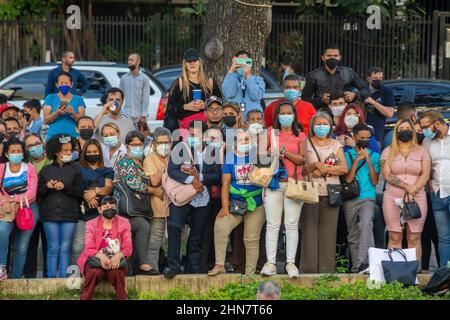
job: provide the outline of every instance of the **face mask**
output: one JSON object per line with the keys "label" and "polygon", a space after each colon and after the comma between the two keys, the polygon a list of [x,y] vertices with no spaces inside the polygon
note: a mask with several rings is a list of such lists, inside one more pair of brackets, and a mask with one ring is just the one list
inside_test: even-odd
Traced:
{"label": "face mask", "polygon": [[313,129],[315,135],[316,135],[321,138],[324,138],[329,134],[330,130],[330,126],[328,125],[315,125]]}
{"label": "face mask", "polygon": [[372,87],[378,90],[381,86],[382,85],[382,81],[380,80],[372,80]]}
{"label": "face mask", "polygon": [[200,139],[198,137],[194,137],[188,136],[187,139],[187,144],[192,148],[197,148],[200,144]]}
{"label": "face mask", "polygon": [[93,129],[80,129],[80,137],[84,140],[88,140],[92,138],[94,131]]}
{"label": "face mask", "polygon": [[103,138],[104,142],[105,145],[111,148],[116,147],[118,144],[119,143],[118,136],[108,136]]}
{"label": "face mask", "polygon": [[346,106],[347,105],[340,105],[338,106],[331,106],[330,108],[333,115],[334,116],[338,117],[341,116]]}
{"label": "face mask", "polygon": [[423,142],[425,137],[423,133],[417,133],[417,140],[419,145],[421,145]]}
{"label": "face mask", "polygon": [[61,159],[62,162],[67,163],[71,162],[72,160],[72,155],[63,155]]}
{"label": "face mask", "polygon": [[253,123],[249,125],[249,132],[254,135],[259,134],[263,128],[263,125],[259,123]]}
{"label": "face mask", "polygon": [[74,151],[72,154],[72,161],[75,161],[79,159],[79,151]]}
{"label": "face mask", "polygon": [[286,89],[284,92],[285,98],[290,99],[288,100],[294,101],[298,99],[299,95],[299,90],[293,89]]}
{"label": "face mask", "polygon": [[228,115],[230,116],[224,116],[223,118],[223,122],[226,126],[231,127],[233,127],[236,123],[236,116]]}
{"label": "face mask", "polygon": [[157,153],[164,157],[168,155],[170,152],[170,145],[168,144],[160,144],[156,146],[156,149]]}
{"label": "face mask", "polygon": [[23,154],[19,153],[17,154],[10,154],[9,157],[9,161],[13,164],[19,164],[23,159]]}
{"label": "face mask", "polygon": [[27,113],[25,113],[24,116],[25,119],[28,123],[30,121],[31,117],[31,115]]}
{"label": "face mask", "polygon": [[132,157],[132,158],[137,159],[141,158],[143,156],[144,152],[144,148],[140,146],[132,146],[130,149],[130,153]]}
{"label": "face mask", "polygon": [[44,150],[43,145],[36,145],[38,146],[34,146],[28,150],[28,154],[34,159],[40,159],[42,157]]}
{"label": "face mask", "polygon": [[100,160],[100,156],[98,155],[86,155],[86,161],[91,164],[95,164],[96,163]]}
{"label": "face mask", "polygon": [[71,86],[67,85],[62,85],[58,87],[58,88],[62,95],[64,95],[64,96],[68,94],[71,88]]}
{"label": "face mask", "polygon": [[280,124],[280,125],[285,128],[289,128],[291,127],[294,120],[294,115],[280,115],[278,116]]}
{"label": "face mask", "polygon": [[103,211],[102,216],[105,218],[110,220],[114,218],[117,213],[117,210],[115,209],[109,208],[111,209],[107,209]]}
{"label": "face mask", "polygon": [[15,132],[11,132],[7,134],[7,136],[8,140],[14,138],[16,138],[18,135],[19,134]]}
{"label": "face mask", "polygon": [[248,153],[250,150],[251,146],[250,144],[247,144],[243,145],[237,145],[237,149],[239,153]]}
{"label": "face mask", "polygon": [[357,140],[356,145],[359,149],[365,149],[369,147],[370,141],[371,140],[365,140],[359,139],[361,140]]}
{"label": "face mask", "polygon": [[242,78],[244,75],[244,69],[242,68],[238,68],[236,71],[237,75]]}
{"label": "face mask", "polygon": [[359,117],[358,117],[355,115],[349,115],[345,117],[344,122],[347,128],[351,129],[355,127],[359,122]]}
{"label": "face mask", "polygon": [[336,68],[339,63],[339,60],[335,58],[330,58],[326,60],[325,63],[328,68],[333,70],[334,69]]}
{"label": "face mask", "polygon": [[406,131],[401,131],[397,133],[397,138],[402,142],[407,143],[405,142],[410,142],[412,139],[413,135],[412,131],[408,130],[404,130]]}
{"label": "face mask", "polygon": [[208,145],[214,148],[220,148],[222,145],[222,143],[217,141],[207,141],[207,145]]}
{"label": "face mask", "polygon": [[425,128],[423,131],[424,137],[432,140],[436,138],[437,134],[437,130],[436,132],[433,132],[431,128]]}

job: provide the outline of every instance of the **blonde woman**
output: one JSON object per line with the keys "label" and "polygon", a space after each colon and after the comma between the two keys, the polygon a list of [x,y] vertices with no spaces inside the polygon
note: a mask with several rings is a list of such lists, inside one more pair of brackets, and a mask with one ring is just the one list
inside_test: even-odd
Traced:
{"label": "blonde woman", "polygon": [[421,234],[427,214],[427,200],[424,188],[430,178],[431,160],[428,151],[417,143],[416,131],[413,123],[409,120],[399,120],[396,125],[393,134],[392,145],[385,149],[381,156],[381,164],[383,177],[387,182],[383,200],[383,212],[389,237],[388,248],[402,248],[403,228],[400,222],[400,208],[396,203],[399,199],[403,200],[406,193],[407,201],[414,199],[417,203],[420,209],[422,217],[418,219],[414,219],[408,220],[405,224],[406,233],[408,242],[408,248],[416,248],[417,260],[421,262]]}
{"label": "blonde woman", "polygon": [[195,49],[187,49],[184,54],[182,65],[182,76],[175,79],[170,89],[168,99],[168,106],[163,125],[171,131],[173,131],[179,128],[187,129],[190,122],[194,120],[198,120],[207,121],[206,117],[204,113],[206,99],[213,95],[222,98],[222,93],[216,81],[211,78],[207,78],[204,71],[202,60],[200,59],[199,52]]}
{"label": "blonde woman", "polygon": [[100,132],[103,139],[103,143],[102,145],[104,164],[105,167],[114,168],[117,163],[127,152],[126,146],[121,143],[120,134],[120,129],[115,123],[109,122],[102,127]]}

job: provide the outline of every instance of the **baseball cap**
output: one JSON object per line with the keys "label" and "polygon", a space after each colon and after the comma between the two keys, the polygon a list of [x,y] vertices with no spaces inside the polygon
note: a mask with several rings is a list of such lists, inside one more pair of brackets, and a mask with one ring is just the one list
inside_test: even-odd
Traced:
{"label": "baseball cap", "polygon": [[9,109],[14,109],[18,112],[21,109],[16,106],[10,103],[5,103],[1,105],[0,106],[0,114],[1,114],[5,111]]}
{"label": "baseball cap", "polygon": [[218,97],[213,95],[214,96],[210,96],[206,101],[205,104],[205,108],[207,108],[213,103],[217,103],[221,105],[222,108],[223,106],[223,101],[222,99]]}
{"label": "baseball cap", "polygon": [[184,53],[183,59],[189,62],[199,60],[200,56],[198,50],[193,48],[188,48]]}

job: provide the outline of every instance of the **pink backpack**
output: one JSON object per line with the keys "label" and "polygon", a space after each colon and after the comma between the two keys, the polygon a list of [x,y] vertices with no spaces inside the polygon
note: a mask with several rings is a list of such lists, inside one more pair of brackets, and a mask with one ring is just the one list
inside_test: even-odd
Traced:
{"label": "pink backpack", "polygon": [[25,199],[25,206],[23,206],[23,199],[21,196],[20,201],[20,206],[18,209],[15,220],[17,228],[20,230],[26,231],[33,230],[34,224],[34,219],[32,211],[29,206],[28,200],[26,196]]}

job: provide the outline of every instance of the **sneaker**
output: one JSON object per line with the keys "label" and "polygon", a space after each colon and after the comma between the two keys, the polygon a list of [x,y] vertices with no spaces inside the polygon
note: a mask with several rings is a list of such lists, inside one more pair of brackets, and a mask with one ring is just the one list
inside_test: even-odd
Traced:
{"label": "sneaker", "polygon": [[287,263],[286,268],[287,274],[288,272],[288,278],[298,278],[299,276],[299,271],[297,267],[296,267],[294,263]]}
{"label": "sneaker", "polygon": [[277,274],[277,272],[275,264],[274,264],[267,262],[262,269],[260,274],[263,276],[272,276]]}
{"label": "sneaker", "polygon": [[0,267],[0,281],[5,280],[7,280],[7,269],[4,267]]}

